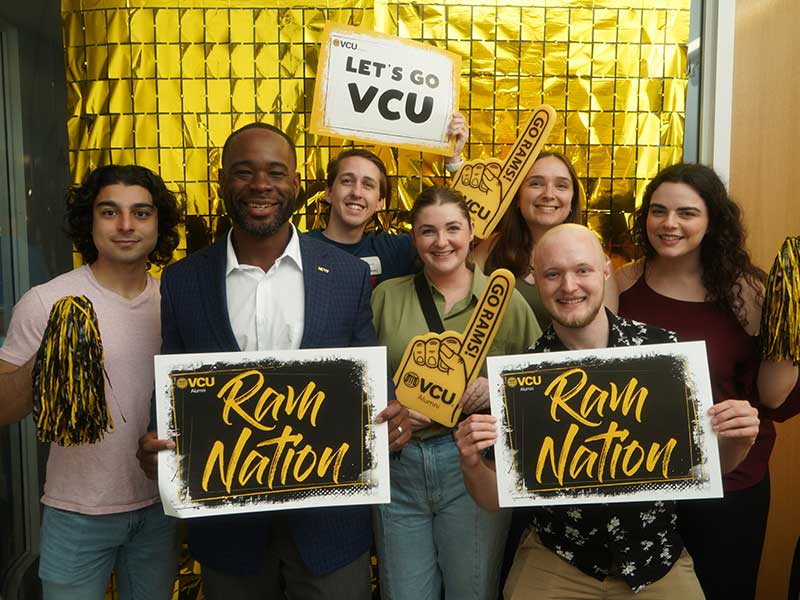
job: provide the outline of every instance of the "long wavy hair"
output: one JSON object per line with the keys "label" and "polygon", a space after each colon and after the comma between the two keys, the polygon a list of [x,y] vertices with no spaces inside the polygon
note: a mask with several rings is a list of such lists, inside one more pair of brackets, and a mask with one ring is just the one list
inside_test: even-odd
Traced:
{"label": "long wavy hair", "polygon": [[[530,272],[530,257],[535,241],[523,216],[519,204],[519,198],[522,191],[521,186],[498,228],[498,234],[494,245],[491,250],[486,262],[486,272],[499,268],[505,268],[511,271],[515,276],[523,277]],[[570,211],[564,222],[569,223],[582,223],[582,189],[573,165],[563,154],[551,151],[543,151],[538,156],[536,162],[544,158],[553,157],[561,161],[567,169],[572,180],[573,192]]]}
{"label": "long wavy hair", "polygon": [[646,269],[648,260],[658,255],[647,235],[647,219],[653,194],[662,183],[682,183],[692,188],[704,201],[708,215],[708,228],[700,246],[701,280],[706,292],[706,299],[717,304],[720,308],[732,311],[743,326],[748,325],[744,299],[742,295],[742,282],[746,282],[755,292],[758,302],[763,302],[763,290],[767,277],[765,272],[753,264],[745,244],[746,236],[739,207],[729,196],[722,181],[711,168],[697,164],[680,163],[661,170],[647,185],[641,206],[635,211],[632,235],[634,241],[644,253]]}
{"label": "long wavy hair", "polygon": [[93,170],[86,177],[80,186],[71,186],[66,195],[66,212],[64,220],[64,231],[70,238],[86,264],[91,264],[97,260],[99,254],[92,237],[94,202],[102,188],[116,184],[145,187],[150,194],[157,212],[158,224],[158,235],[156,245],[148,257],[148,263],[164,266],[169,263],[180,238],[176,227],[182,220],[181,205],[175,195],[167,189],[161,177],[144,167],[136,165],[107,165]]}

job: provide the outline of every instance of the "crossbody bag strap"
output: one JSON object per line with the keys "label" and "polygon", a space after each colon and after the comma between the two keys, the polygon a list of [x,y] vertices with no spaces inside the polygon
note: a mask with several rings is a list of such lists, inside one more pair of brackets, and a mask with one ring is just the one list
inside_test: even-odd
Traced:
{"label": "crossbody bag strap", "polygon": [[436,308],[432,294],[423,272],[421,270],[414,278],[416,293],[429,330],[430,332],[443,333],[445,328]]}

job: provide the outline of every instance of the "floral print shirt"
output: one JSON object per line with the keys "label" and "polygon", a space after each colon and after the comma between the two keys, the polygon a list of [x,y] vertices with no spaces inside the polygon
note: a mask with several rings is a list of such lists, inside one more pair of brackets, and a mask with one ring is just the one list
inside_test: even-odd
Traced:
{"label": "floral print shirt", "polygon": [[[621,576],[635,593],[663,577],[678,559],[683,549],[683,543],[676,529],[677,518],[672,502],[638,502],[634,503],[542,507],[534,510],[533,523],[543,544],[555,553],[586,574],[601,580],[610,575]],[[608,347],[614,347],[677,342],[676,334],[635,321],[618,317],[607,310],[610,329]],[[556,335],[552,324],[532,348],[531,352],[551,352],[568,350]]]}

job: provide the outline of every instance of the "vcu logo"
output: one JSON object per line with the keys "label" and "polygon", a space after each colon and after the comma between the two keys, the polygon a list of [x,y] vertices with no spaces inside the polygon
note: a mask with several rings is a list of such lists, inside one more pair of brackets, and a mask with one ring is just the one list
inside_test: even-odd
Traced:
{"label": "vcu logo", "polygon": [[526,386],[541,385],[541,376],[534,376],[528,375],[526,376],[508,376],[506,380],[506,385],[510,388]]}
{"label": "vcu logo", "polygon": [[448,390],[442,386],[431,381],[427,381],[424,377],[420,378],[415,372],[408,372],[403,377],[402,382],[406,387],[415,388],[419,386],[420,391],[425,394],[434,399],[449,405],[454,403],[456,399],[456,393]]}
{"label": "vcu logo", "polygon": [[419,378],[417,374],[412,372],[409,372],[404,375],[403,380],[404,385],[408,387],[416,387],[419,382]]}
{"label": "vcu logo", "polygon": [[427,381],[423,378],[421,378],[420,390],[434,399],[443,402],[444,404],[451,405],[456,401],[456,394],[454,391],[450,391],[442,386],[430,381]]}
{"label": "vcu logo", "polygon": [[358,46],[356,42],[348,40],[341,40],[338,38],[333,38],[333,47],[340,47],[348,49],[357,50]]}
{"label": "vcu logo", "polygon": [[203,376],[197,377],[178,377],[175,383],[179,389],[186,389],[187,387],[196,388],[202,388],[213,387],[215,384],[215,377]]}

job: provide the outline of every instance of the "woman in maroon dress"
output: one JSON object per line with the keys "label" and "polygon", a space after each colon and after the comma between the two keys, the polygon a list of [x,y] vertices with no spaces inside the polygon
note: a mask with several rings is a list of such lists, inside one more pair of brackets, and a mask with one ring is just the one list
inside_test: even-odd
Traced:
{"label": "woman in maroon dress", "polygon": [[[681,341],[703,340],[706,344],[715,404],[725,403],[733,410],[758,401],[757,378],[760,362],[756,342],[766,275],[752,263],[746,247],[739,208],[729,197],[719,177],[709,167],[683,163],[663,169],[647,186],[642,203],[634,218],[633,235],[645,258],[622,267],[617,273],[620,294],[620,315],[677,332]],[[697,574],[708,599],[753,599],[769,507],[768,460],[776,437],[773,422],[762,414],[754,446],[740,445],[729,460],[722,459],[724,499],[678,502],[679,527],[686,546],[694,560]],[[735,445],[737,440],[719,436],[720,447]]]}

